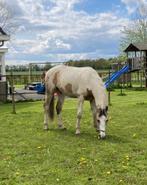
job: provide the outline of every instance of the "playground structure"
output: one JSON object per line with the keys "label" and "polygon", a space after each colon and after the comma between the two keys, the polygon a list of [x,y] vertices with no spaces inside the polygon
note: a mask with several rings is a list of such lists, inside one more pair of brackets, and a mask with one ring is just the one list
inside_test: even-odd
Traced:
{"label": "playground structure", "polygon": [[[107,89],[115,80],[119,80],[121,76],[121,81],[125,82],[123,83],[127,83],[129,82],[131,86],[131,74],[134,72],[141,72],[142,76],[141,75],[140,79],[144,78],[145,80],[145,87],[147,87],[147,44],[145,43],[136,43],[132,44],[132,43],[128,45],[128,46],[124,51],[127,55],[127,60],[122,68],[121,67],[120,68],[121,64],[115,64],[115,68],[113,65],[113,69],[114,67],[115,69],[115,72],[111,74],[107,80],[106,79],[105,85]],[[116,71],[116,66],[118,68]],[[123,76],[123,80],[122,78]],[[138,77],[139,79],[139,76]],[[142,81],[141,82],[142,84]]]}

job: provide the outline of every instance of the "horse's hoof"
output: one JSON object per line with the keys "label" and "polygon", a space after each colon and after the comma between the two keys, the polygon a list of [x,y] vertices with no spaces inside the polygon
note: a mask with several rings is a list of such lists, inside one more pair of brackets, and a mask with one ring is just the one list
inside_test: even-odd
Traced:
{"label": "horse's hoof", "polygon": [[62,127],[58,129],[62,130],[67,130],[67,128],[65,127]]}
{"label": "horse's hoof", "polygon": [[44,131],[48,131],[50,129],[45,127],[43,129]]}
{"label": "horse's hoof", "polygon": [[57,127],[61,130],[67,130],[67,128],[61,125],[61,127],[60,125]]}
{"label": "horse's hoof", "polygon": [[79,136],[77,135],[80,135],[80,131],[76,131],[75,134],[75,135]]}

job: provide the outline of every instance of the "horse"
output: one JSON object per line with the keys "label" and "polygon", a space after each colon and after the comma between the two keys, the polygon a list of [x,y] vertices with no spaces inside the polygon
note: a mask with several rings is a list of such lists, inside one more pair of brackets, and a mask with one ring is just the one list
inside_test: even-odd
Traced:
{"label": "horse", "polygon": [[80,134],[80,122],[82,117],[83,107],[84,100],[88,100],[90,103],[92,113],[93,117],[94,126],[99,133],[99,137],[102,139],[105,138],[106,134],[106,127],[108,111],[108,100],[107,96],[106,89],[102,80],[98,74],[93,68],[89,67],[76,67],[64,65],[59,65],[54,67],[53,67],[47,71],[44,78],[45,84],[45,90],[44,113],[44,129],[48,131],[48,127],[49,117],[51,121],[52,121],[54,117],[54,98],[55,100],[54,94],[57,93],[58,95],[56,107],[56,109],[58,120],[58,127],[61,129],[65,128],[63,124],[62,119],[61,113],[65,97],[66,96],[74,98],[78,98],[77,118],[76,125],[76,130],[75,134]]}

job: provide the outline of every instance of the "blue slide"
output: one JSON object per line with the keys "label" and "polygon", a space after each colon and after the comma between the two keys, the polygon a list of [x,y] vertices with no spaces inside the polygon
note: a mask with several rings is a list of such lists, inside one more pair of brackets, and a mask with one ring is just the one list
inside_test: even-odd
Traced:
{"label": "blue slide", "polygon": [[117,79],[123,74],[129,71],[129,66],[127,65],[126,64],[123,68],[118,71],[113,73],[110,77],[110,79],[109,77],[105,83],[105,87],[108,88],[111,83],[112,83]]}

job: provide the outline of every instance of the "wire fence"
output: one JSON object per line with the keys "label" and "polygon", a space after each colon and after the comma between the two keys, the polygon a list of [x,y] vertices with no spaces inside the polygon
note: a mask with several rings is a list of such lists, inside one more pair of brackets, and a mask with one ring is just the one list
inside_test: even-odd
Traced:
{"label": "wire fence", "polygon": [[[38,94],[37,91],[33,90],[25,89],[26,86],[30,83],[32,83],[28,81],[30,80],[24,80],[29,78],[25,75],[26,78],[23,79],[24,75],[13,75],[13,73],[12,71],[10,75],[1,75],[0,86],[0,102],[6,102],[8,101],[12,103],[12,113],[15,114],[16,114],[16,102],[21,101],[44,100],[44,94]],[[37,76],[37,81],[41,81],[41,79],[40,75],[34,75],[30,77],[32,78],[31,79],[36,81],[36,76]]]}
{"label": "wire fence", "polygon": [[[39,94],[34,90],[30,90],[25,88],[29,83],[34,82],[40,82],[41,80],[41,74],[33,74],[30,76],[26,74],[21,75],[21,74],[18,75],[13,73],[13,71],[11,71],[11,74],[7,75],[1,75],[0,84],[0,102],[5,102],[10,101],[12,104],[12,113],[16,113],[16,102],[19,101],[27,101],[34,100],[32,101],[39,100],[44,100],[44,96],[43,94]],[[125,87],[123,86],[130,84],[128,83],[135,84],[139,84],[140,87],[144,87],[145,79],[143,72],[137,71],[139,72],[132,73],[130,78],[127,77],[127,74],[122,75],[116,83],[119,84],[121,84],[121,87]],[[99,73],[101,77],[105,82],[106,78],[110,78],[110,77],[113,72],[114,71],[109,70],[108,72],[101,72]],[[110,91],[108,88],[108,92],[109,104],[111,104],[110,95]],[[5,79],[7,80],[2,80]]]}

